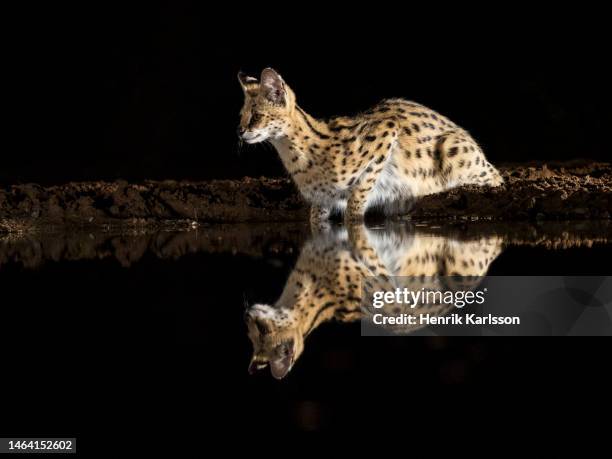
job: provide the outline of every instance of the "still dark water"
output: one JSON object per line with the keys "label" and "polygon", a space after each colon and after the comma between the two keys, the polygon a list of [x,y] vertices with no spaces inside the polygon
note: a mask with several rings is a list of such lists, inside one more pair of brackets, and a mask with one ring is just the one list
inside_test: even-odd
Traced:
{"label": "still dark water", "polygon": [[[284,380],[275,380],[267,367],[250,376],[247,370],[253,353],[244,313],[255,304],[274,304],[281,296],[293,269],[325,269],[325,263],[312,263],[305,254],[318,244],[334,255],[351,243],[346,231],[339,228],[324,236],[311,236],[308,227],[296,224],[201,226],[188,232],[129,233],[85,232],[0,237],[0,332],[2,337],[4,402],[1,413],[9,433],[24,435],[79,435],[92,442],[105,426],[122,433],[143,425],[155,430],[187,425],[195,430],[209,428],[212,419],[216,428],[298,430],[357,428],[363,404],[384,404],[387,397],[418,404],[455,388],[493,391],[492,396],[508,396],[520,390],[541,393],[562,382],[586,377],[594,389],[603,379],[608,350],[593,340],[546,338],[521,338],[507,339],[419,337],[361,338],[359,322],[320,319],[304,342],[303,351]],[[378,249],[399,258],[405,253],[440,260],[440,250],[474,253],[485,245],[491,248],[490,257],[479,269],[479,275],[610,275],[612,247],[610,222],[514,224],[460,222],[452,225],[403,223],[362,229]]]}

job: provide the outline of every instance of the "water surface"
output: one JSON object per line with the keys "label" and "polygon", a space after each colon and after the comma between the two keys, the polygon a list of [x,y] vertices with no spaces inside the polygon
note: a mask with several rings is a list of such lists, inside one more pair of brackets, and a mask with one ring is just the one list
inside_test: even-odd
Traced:
{"label": "water surface", "polygon": [[[257,304],[275,304],[282,296],[292,273],[306,265],[324,267],[329,275],[341,275],[334,263],[321,262],[322,252],[332,261],[353,250],[350,234],[341,227],[312,236],[307,226],[298,224],[202,226],[187,232],[80,232],[0,236],[1,327],[4,350],[11,358],[10,368],[5,370],[6,392],[15,396],[5,409],[18,421],[28,422],[28,411],[44,426],[55,423],[69,430],[93,422],[91,412],[153,413],[162,405],[172,408],[180,406],[197,415],[204,409],[221,424],[251,426],[258,421],[280,428],[311,430],[334,426],[340,413],[344,415],[357,408],[350,401],[361,396],[363,387],[386,387],[403,383],[412,390],[450,384],[496,384],[499,379],[518,381],[519,372],[538,371],[544,358],[553,374],[560,375],[573,353],[557,354],[558,344],[496,343],[477,338],[361,338],[359,323],[337,311],[317,318],[293,367],[282,381],[275,380],[267,369],[248,375],[253,352],[244,313]],[[477,257],[473,268],[478,275],[610,275],[612,229],[609,221],[595,222],[512,224],[457,222],[449,226],[436,223],[406,223],[360,228],[382,258],[399,262],[408,256],[424,258],[419,270],[438,270],[450,252],[456,260],[460,253],[473,254],[488,246],[490,255]],[[119,426],[130,426],[127,414],[116,420]],[[59,421],[52,413],[58,408],[65,416]],[[321,264],[306,262],[316,256]]]}

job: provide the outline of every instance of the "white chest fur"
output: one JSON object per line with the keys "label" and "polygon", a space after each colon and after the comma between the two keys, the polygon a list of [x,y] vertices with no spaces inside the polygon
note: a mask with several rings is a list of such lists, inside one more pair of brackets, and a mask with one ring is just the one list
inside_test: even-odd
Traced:
{"label": "white chest fur", "polygon": [[284,137],[279,139],[275,139],[271,141],[272,144],[278,152],[280,158],[288,172],[292,174],[296,171],[302,170],[308,163],[308,159],[306,154],[298,149],[287,137]]}

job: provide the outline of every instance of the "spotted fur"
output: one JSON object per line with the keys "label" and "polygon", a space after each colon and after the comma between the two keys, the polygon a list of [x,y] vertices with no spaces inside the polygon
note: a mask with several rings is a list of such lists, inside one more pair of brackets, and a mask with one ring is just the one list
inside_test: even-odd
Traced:
{"label": "spotted fur", "polygon": [[271,142],[304,198],[311,204],[311,222],[316,223],[326,220],[334,209],[345,210],[345,220],[349,222],[362,219],[367,209],[378,204],[388,211],[396,211],[415,198],[467,184],[498,186],[504,182],[499,173],[487,160],[482,150],[469,133],[442,115],[420,104],[401,99],[389,99],[354,117],[338,117],[325,121],[313,118],[298,105],[293,91],[273,69],[264,69],[259,79],[240,74],[239,78],[245,97],[238,134],[246,143]]}
{"label": "spotted fur", "polygon": [[[371,312],[362,308],[362,287],[365,282],[380,282],[384,284],[370,287],[390,291],[398,287],[411,286],[390,284],[397,281],[404,282],[427,278],[428,288],[447,289],[454,287],[439,284],[450,276],[459,276],[463,281],[480,280],[486,273],[490,264],[502,250],[502,240],[498,237],[485,237],[469,241],[462,241],[410,231],[405,228],[387,228],[383,230],[370,230],[361,225],[351,225],[346,229],[321,232],[306,243],[280,297],[273,305],[255,304],[247,310],[246,317],[249,337],[253,345],[253,356],[250,367],[251,372],[269,366],[274,377],[281,378],[287,374],[303,351],[305,338],[322,323],[335,319],[344,322],[354,321]],[[396,305],[389,305],[386,313],[393,314],[405,312],[422,313],[425,307],[430,315],[444,315],[454,306],[431,304],[413,310],[395,311]],[[408,333],[420,327],[408,326],[398,331]],[[462,285],[456,287],[463,289],[475,287]]]}

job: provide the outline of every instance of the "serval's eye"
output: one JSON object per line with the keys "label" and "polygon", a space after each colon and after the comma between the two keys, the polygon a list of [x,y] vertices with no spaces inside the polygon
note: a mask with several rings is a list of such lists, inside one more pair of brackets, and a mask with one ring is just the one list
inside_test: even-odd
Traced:
{"label": "serval's eye", "polygon": [[267,324],[262,322],[256,319],[255,324],[258,330],[261,335],[265,335],[269,333],[270,333],[270,328]]}
{"label": "serval's eye", "polygon": [[260,113],[253,113],[251,116],[250,125],[252,125],[256,123],[261,120],[262,116]]}

